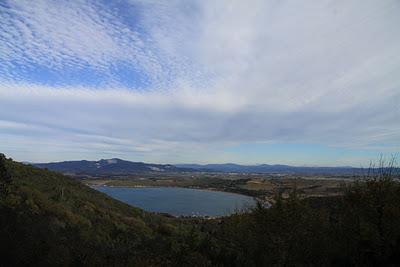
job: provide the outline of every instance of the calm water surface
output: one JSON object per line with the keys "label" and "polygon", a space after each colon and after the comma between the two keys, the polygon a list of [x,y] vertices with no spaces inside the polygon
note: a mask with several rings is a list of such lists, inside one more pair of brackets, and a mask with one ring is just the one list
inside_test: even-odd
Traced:
{"label": "calm water surface", "polygon": [[231,193],[172,187],[150,187],[140,188],[118,187],[96,186],[95,189],[123,202],[143,209],[148,211],[168,213],[177,216],[185,215],[186,216],[194,215],[199,216],[219,216],[228,215],[239,209],[251,206],[255,204],[253,198],[243,195]]}

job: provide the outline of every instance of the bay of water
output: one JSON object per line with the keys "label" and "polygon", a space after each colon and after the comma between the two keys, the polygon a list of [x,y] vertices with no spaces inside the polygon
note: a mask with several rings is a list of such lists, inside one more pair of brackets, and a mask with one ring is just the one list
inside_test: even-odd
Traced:
{"label": "bay of water", "polygon": [[104,193],[116,199],[133,206],[141,208],[147,211],[167,213],[177,216],[221,216],[228,215],[236,211],[244,208],[253,206],[256,203],[252,197],[232,193],[192,189],[173,187],[145,187],[141,188],[119,187],[96,186],[95,189]]}

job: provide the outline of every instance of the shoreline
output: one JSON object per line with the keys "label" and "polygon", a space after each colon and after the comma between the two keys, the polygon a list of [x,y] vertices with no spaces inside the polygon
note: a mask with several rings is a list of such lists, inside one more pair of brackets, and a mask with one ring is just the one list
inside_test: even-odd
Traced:
{"label": "shoreline", "polygon": [[119,185],[113,186],[115,185],[100,184],[96,185],[85,183],[84,184],[90,187],[106,187],[127,188],[178,188],[189,189],[206,191],[217,192],[232,194],[249,197],[255,199],[253,200],[264,202],[268,202],[266,201],[261,199],[253,196],[240,193],[236,192],[227,191],[223,190],[219,190],[214,188],[208,188],[192,187],[186,186],[188,187],[182,186],[173,186],[159,185],[155,186],[149,185],[151,186],[143,185],[132,186],[130,185]]}
{"label": "shoreline", "polygon": [[[171,186],[144,186],[140,185],[136,186],[119,186],[121,185],[115,186],[112,185],[100,184],[95,185],[86,183],[84,184],[96,190],[96,187],[108,187],[113,188],[111,187],[120,188],[173,188],[188,189],[204,191],[212,192],[216,192],[237,195],[247,197],[253,200],[255,206],[257,202],[261,202],[263,206],[264,205],[271,207],[271,202],[251,196],[234,192],[224,191],[213,188],[195,188],[191,187]],[[208,220],[215,219],[219,219],[233,215],[234,213],[226,215],[217,216],[205,215],[174,215],[169,213],[159,212],[152,212],[158,214],[162,216],[171,216],[177,219],[203,219]],[[151,212],[150,210],[146,212]],[[242,212],[237,212],[240,213]]]}

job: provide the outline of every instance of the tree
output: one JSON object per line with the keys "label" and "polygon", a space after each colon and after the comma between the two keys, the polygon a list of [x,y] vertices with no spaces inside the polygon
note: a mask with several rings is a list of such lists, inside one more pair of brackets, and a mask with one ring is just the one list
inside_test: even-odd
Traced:
{"label": "tree", "polygon": [[4,191],[4,190],[7,186],[7,185],[11,183],[12,179],[11,175],[6,165],[7,163],[7,159],[4,154],[0,153],[0,182],[1,190]]}

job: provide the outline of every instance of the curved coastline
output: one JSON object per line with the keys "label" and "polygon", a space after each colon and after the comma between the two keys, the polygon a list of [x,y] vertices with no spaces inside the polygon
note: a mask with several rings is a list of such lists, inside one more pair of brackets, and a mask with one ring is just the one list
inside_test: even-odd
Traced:
{"label": "curved coastline", "polygon": [[[229,216],[236,213],[245,212],[249,208],[254,206],[258,200],[253,196],[251,196],[234,192],[225,191],[221,190],[217,190],[213,188],[196,188],[192,187],[172,186],[151,186],[143,185],[134,186],[130,185],[130,186],[99,184],[95,185],[91,184],[86,184],[92,188],[108,195],[131,206],[138,207],[147,211],[148,212],[157,213],[163,215],[172,216],[178,218],[194,218],[215,219]],[[179,207],[176,212],[159,210],[152,210],[152,208],[146,207],[136,203],[130,203],[110,194],[98,189],[100,188],[107,188],[144,189],[148,188],[159,189],[175,189],[192,190],[197,192],[201,192],[224,193],[223,198],[225,197],[231,198],[235,196],[243,197],[242,199],[237,201],[242,202],[242,204],[237,204],[236,202],[237,207],[230,207],[228,213],[218,215],[214,213],[222,213],[215,210],[208,212],[209,211],[198,211],[199,207],[194,206],[192,213],[190,214],[186,211],[179,211]],[[205,208],[203,206],[200,210]],[[191,194],[190,192],[185,194]],[[203,202],[202,200],[199,202]]]}
{"label": "curved coastline", "polygon": [[272,204],[270,202],[264,199],[248,194],[230,191],[228,190],[221,190],[217,188],[207,188],[186,186],[178,186],[158,185],[111,185],[103,184],[95,185],[86,183],[84,184],[90,187],[98,187],[102,186],[106,187],[133,188],[164,188],[162,187],[169,188],[176,188],[191,189],[207,191],[218,192],[233,194],[249,197],[253,198],[256,202],[260,202],[264,205],[269,206]]}
{"label": "curved coastline", "polygon": [[177,186],[159,185],[155,186],[149,185],[138,185],[134,186],[130,185],[113,185],[101,184],[97,185],[89,184],[84,184],[90,187],[105,187],[126,188],[176,188],[191,189],[204,191],[219,192],[233,194],[250,197],[261,201],[262,200],[258,198],[248,194],[241,193],[224,190],[220,190],[216,188],[210,188],[194,187],[186,186],[188,187],[182,186]]}

